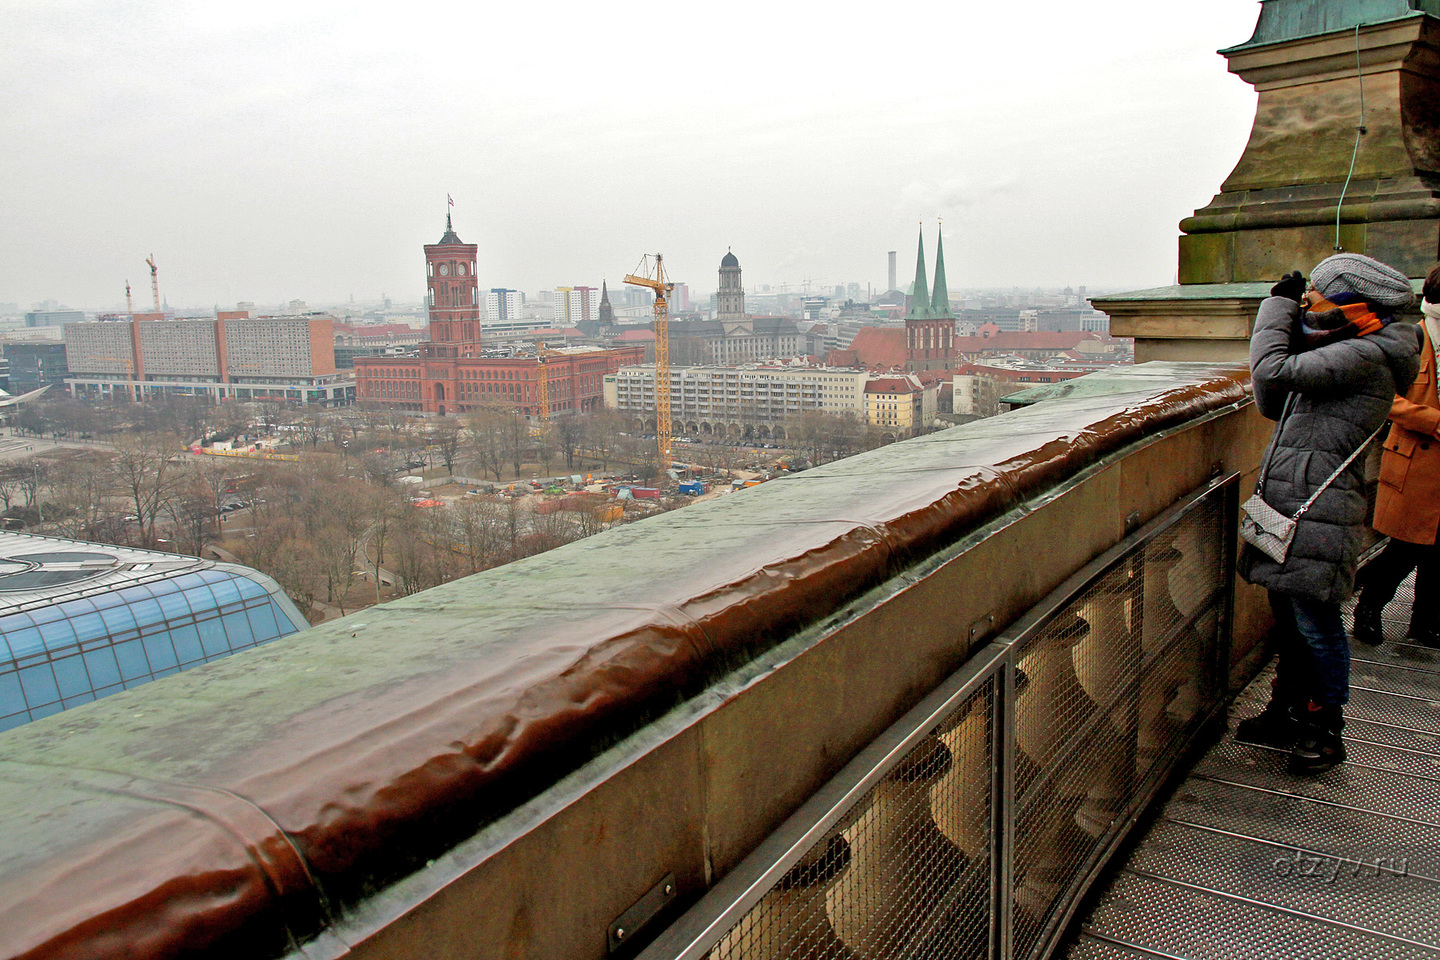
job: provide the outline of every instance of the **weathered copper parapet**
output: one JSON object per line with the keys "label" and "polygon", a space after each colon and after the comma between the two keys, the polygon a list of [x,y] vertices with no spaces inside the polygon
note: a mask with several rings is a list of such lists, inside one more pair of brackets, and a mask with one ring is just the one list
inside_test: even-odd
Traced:
{"label": "weathered copper parapet", "polygon": [[[0,957],[46,958],[226,956],[267,958],[318,934],[335,940],[332,921],[406,874],[414,873],[602,752],[756,656],[1000,516],[1036,509],[1079,473],[1166,430],[1246,402],[1244,369],[1157,365],[1131,373],[1154,378],[1155,387],[1046,405],[892,446],[731,496],[628,525],[549,553],[342,618],[255,650],[0,735]],[[967,644],[946,638],[950,666],[969,655]],[[933,627],[963,637],[963,623]]]}
{"label": "weathered copper parapet", "polygon": [[[1211,203],[1180,223],[1179,274],[1181,285],[1271,281],[1293,268],[1305,271],[1339,247],[1378,258],[1413,277],[1423,276],[1440,254],[1440,19],[1426,13],[1432,0],[1266,0],[1253,39],[1224,51],[1230,70],[1255,87],[1259,95],[1253,128],[1243,155]],[[1356,152],[1356,130],[1366,127]]]}

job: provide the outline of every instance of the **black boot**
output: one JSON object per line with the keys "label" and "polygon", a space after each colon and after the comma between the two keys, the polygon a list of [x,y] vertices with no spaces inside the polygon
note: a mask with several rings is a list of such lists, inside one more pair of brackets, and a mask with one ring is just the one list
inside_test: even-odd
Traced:
{"label": "black boot", "polygon": [[1376,646],[1383,642],[1382,616],[1383,604],[1375,604],[1367,602],[1363,591],[1354,611],[1354,624],[1353,635],[1356,640],[1371,646]]}
{"label": "black boot", "polygon": [[1440,648],[1440,625],[1431,624],[1423,625],[1417,625],[1413,624],[1407,634],[1415,643],[1432,648]]}
{"label": "black boot", "polygon": [[1273,698],[1260,713],[1253,717],[1241,720],[1235,726],[1235,740],[1246,743],[1269,746],[1287,751],[1294,747],[1302,724],[1295,718],[1293,709]]}
{"label": "black boot", "polygon": [[1407,637],[1418,644],[1431,647],[1440,647],[1440,620],[1431,609],[1412,608],[1412,615],[1407,633]]}
{"label": "black boot", "polygon": [[1302,713],[1302,729],[1290,753],[1289,768],[1291,773],[1304,775],[1320,773],[1342,763],[1346,758],[1346,750],[1341,735],[1344,724],[1343,711],[1340,706],[1321,706],[1311,703]]}

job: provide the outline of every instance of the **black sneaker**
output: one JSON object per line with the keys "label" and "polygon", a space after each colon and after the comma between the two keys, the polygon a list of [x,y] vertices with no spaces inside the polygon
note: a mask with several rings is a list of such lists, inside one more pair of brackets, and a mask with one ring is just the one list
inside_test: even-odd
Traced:
{"label": "black sneaker", "polygon": [[1288,750],[1294,746],[1301,731],[1301,725],[1289,708],[1272,699],[1260,714],[1240,721],[1236,724],[1234,737],[1236,741]]}

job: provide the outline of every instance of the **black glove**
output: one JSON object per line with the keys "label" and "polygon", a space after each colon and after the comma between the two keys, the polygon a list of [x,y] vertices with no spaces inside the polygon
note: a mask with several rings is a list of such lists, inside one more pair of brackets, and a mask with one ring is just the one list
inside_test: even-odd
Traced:
{"label": "black glove", "polygon": [[1298,270],[1285,275],[1271,288],[1270,295],[1274,297],[1283,297],[1298,302],[1303,302],[1307,287],[1307,280]]}

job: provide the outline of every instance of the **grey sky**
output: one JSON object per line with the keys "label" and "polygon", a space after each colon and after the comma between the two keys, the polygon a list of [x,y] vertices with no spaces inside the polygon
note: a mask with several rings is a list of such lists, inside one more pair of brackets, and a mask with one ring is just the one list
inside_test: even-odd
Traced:
{"label": "grey sky", "polygon": [[421,295],[423,243],[439,239],[449,192],[458,233],[479,246],[481,283],[532,291],[561,284],[616,282],[647,252],[664,251],[674,278],[708,292],[727,245],[740,257],[747,284],[814,281],[885,284],[885,251],[900,250],[902,284],[911,274],[917,221],[924,218],[932,251],[936,217],[943,214],[950,287],[1087,283],[1093,288],[1170,283],[1175,268],[1177,221],[1208,201],[1240,155],[1254,113],[1254,94],[1213,51],[1248,39],[1260,7],[1254,0],[1166,3],[1148,0],[837,4],[735,2],[684,5],[310,2],[183,3],[160,0],[18,0],[0,8],[0,210],[0,303],[56,299],[88,309],[122,304],[125,279],[149,302],[147,253],[159,261],[162,292],[173,306]]}

